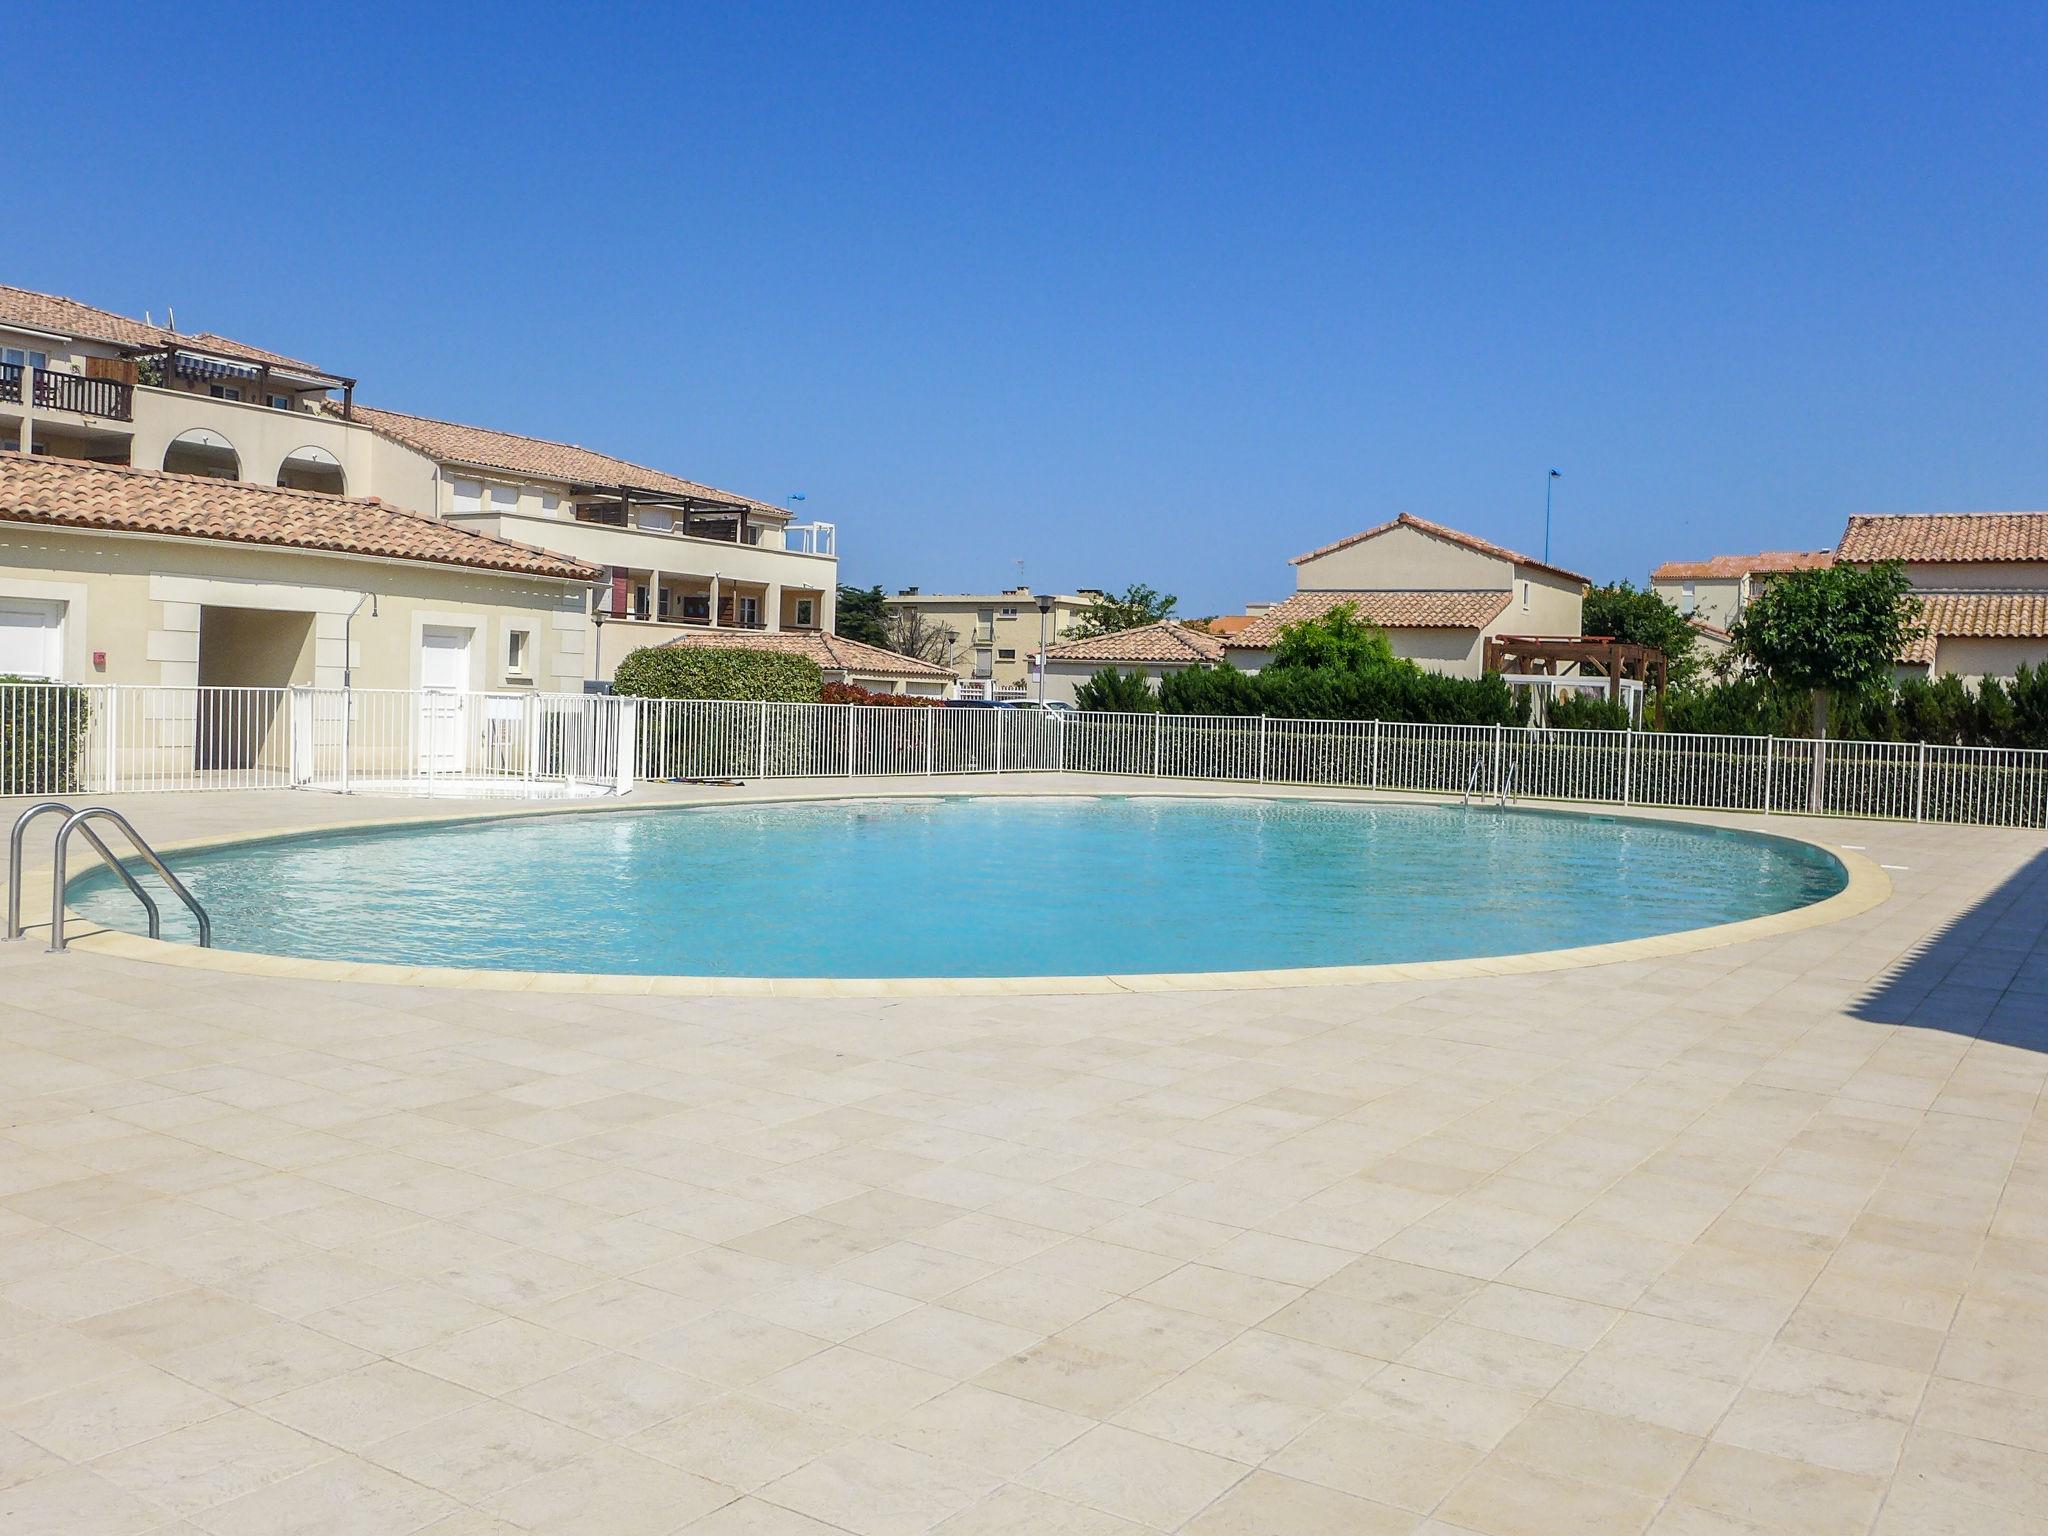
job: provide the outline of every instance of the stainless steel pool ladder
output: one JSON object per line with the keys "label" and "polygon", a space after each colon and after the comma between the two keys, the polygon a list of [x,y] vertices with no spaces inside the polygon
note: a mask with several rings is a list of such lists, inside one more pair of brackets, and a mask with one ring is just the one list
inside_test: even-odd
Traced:
{"label": "stainless steel pool ladder", "polygon": [[1484,770],[1486,761],[1485,756],[1482,754],[1475,757],[1461,803],[1468,807],[1477,788],[1480,777]]}
{"label": "stainless steel pool ladder", "polygon": [[1517,760],[1510,758],[1497,796],[1497,806],[1504,808],[1515,786],[1519,764]]}
{"label": "stainless steel pool ladder", "polygon": [[63,802],[47,800],[33,803],[18,816],[10,833],[6,928],[0,937],[10,941],[24,936],[21,915],[24,840],[30,823],[44,814],[61,812],[65,817],[54,840],[52,876],[52,919],[48,952],[61,953],[66,947],[64,898],[70,834],[81,832],[107,865],[144,907],[149,937],[160,938],[161,918],[157,903],[92,827],[92,820],[108,820],[120,829],[136,852],[193,915],[197,923],[201,947],[211,947],[211,928],[209,914],[123,815],[107,806],[76,809]]}

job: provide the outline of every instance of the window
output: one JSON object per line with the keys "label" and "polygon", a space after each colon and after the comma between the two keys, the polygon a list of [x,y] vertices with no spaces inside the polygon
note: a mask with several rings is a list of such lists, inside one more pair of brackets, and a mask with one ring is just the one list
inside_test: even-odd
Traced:
{"label": "window", "polygon": [[507,643],[505,671],[508,677],[527,677],[530,673],[530,663],[532,639],[530,630],[514,628],[507,631]]}
{"label": "window", "polygon": [[664,585],[657,588],[657,616],[666,620],[671,610],[671,589]]}
{"label": "window", "polygon": [[208,385],[208,393],[213,398],[233,402],[240,402],[242,398],[241,387],[218,384]]}
{"label": "window", "polygon": [[1687,581],[1682,584],[1682,592],[1680,608],[1681,613],[1690,616],[1696,609],[1696,591],[1695,582]]}
{"label": "window", "polygon": [[518,510],[519,494],[518,488],[503,486],[492,486],[489,493],[492,512],[499,514],[513,514]]}
{"label": "window", "polygon": [[294,402],[291,396],[279,394],[267,394],[265,398],[266,405],[272,409],[288,411],[294,409]]}
{"label": "window", "polygon": [[61,676],[63,660],[63,626],[67,605],[60,601],[0,597],[0,674],[56,680]]}
{"label": "window", "polygon": [[805,597],[796,599],[794,603],[794,623],[800,627],[811,627],[815,625],[815,599]]}
{"label": "window", "polygon": [[1014,661],[1016,658],[1016,652],[1014,648],[1002,648],[997,651],[997,659],[1004,661]]}
{"label": "window", "polygon": [[978,610],[977,617],[977,622],[983,625],[993,624],[994,618],[994,610]]}
{"label": "window", "polygon": [[11,348],[0,348],[0,363],[16,366],[23,366],[39,369],[48,369],[48,357],[45,351]]}
{"label": "window", "polygon": [[483,488],[480,481],[457,479],[451,482],[453,509],[456,514],[481,512],[483,504]]}
{"label": "window", "polygon": [[742,595],[737,600],[738,623],[743,627],[760,627],[760,601],[758,597]]}
{"label": "window", "polygon": [[1001,610],[1001,617],[1005,619],[1016,619],[1019,615],[1019,610],[1014,607],[1006,607]]}
{"label": "window", "polygon": [[644,584],[635,584],[634,591],[633,616],[638,619],[648,619],[650,612],[650,597],[648,585]]}
{"label": "window", "polygon": [[1528,612],[1530,605],[1530,581],[1524,580],[1521,584],[1521,611]]}
{"label": "window", "polygon": [[541,508],[544,515],[552,517],[558,515],[561,503],[560,498],[557,494],[550,492],[542,492],[540,500]]}
{"label": "window", "polygon": [[673,512],[659,509],[647,509],[635,512],[636,523],[642,530],[668,532],[673,531],[674,521]]}
{"label": "window", "polygon": [[683,595],[683,616],[685,620],[708,621],[710,616],[710,598],[708,592],[690,592]]}

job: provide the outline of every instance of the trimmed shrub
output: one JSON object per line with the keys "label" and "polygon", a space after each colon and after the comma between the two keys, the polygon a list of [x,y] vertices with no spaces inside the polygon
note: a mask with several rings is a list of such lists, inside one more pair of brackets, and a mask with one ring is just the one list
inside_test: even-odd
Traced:
{"label": "trimmed shrub", "polygon": [[1557,729],[1624,730],[1630,728],[1629,712],[1625,705],[1604,695],[1565,689],[1549,700],[1546,707],[1546,724]]}
{"label": "trimmed shrub", "polygon": [[820,667],[808,658],[752,649],[677,646],[642,648],[620,661],[613,678],[614,693],[649,698],[704,699],[808,703],[819,701],[824,684]]}
{"label": "trimmed shrub", "polygon": [[82,757],[90,721],[89,697],[84,688],[0,674],[0,795],[73,793],[82,786]]}
{"label": "trimmed shrub", "polygon": [[1074,703],[1076,710],[1121,713],[1155,713],[1161,708],[1160,699],[1142,673],[1121,671],[1113,667],[1104,667],[1075,688]]}
{"label": "trimmed shrub", "polygon": [[820,696],[820,702],[831,704],[846,704],[929,707],[943,705],[945,701],[936,697],[876,692],[846,681],[835,681],[823,685]]}

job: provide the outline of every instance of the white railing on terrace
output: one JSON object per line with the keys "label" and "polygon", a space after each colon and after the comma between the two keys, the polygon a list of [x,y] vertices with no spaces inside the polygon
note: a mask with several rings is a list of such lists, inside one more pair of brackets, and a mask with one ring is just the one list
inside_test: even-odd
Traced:
{"label": "white railing on terrace", "polygon": [[299,788],[340,792],[486,795],[618,793],[631,787],[632,700],[591,696],[395,690],[0,684],[0,795]]}
{"label": "white railing on terrace", "polygon": [[815,521],[808,523],[786,525],[784,531],[784,547],[786,551],[836,557],[836,525],[830,522]]}
{"label": "white railing on terrace", "polygon": [[2048,751],[1717,735],[917,706],[839,705],[371,690],[172,688],[0,684],[0,795],[285,787],[384,793],[517,794],[626,791],[637,781],[1053,773],[1128,775],[1217,782],[1284,784],[1667,808],[1872,817],[2020,827],[2048,827]]}

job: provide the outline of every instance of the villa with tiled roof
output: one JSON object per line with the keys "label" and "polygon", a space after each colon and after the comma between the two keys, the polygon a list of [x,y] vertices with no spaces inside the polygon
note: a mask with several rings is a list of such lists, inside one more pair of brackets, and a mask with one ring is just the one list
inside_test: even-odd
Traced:
{"label": "villa with tiled roof", "polygon": [[1753,554],[1720,555],[1701,560],[1668,561],[1651,571],[1651,589],[1699,626],[1711,642],[1713,632],[1725,632],[1737,622],[1757,591],[1772,578],[1791,572],[1828,567],[1835,560],[1832,550],[1770,551]]}
{"label": "villa with tiled roof", "polygon": [[1889,560],[1900,561],[1922,605],[1921,621],[1926,633],[1910,645],[1901,663],[1934,676],[1950,673],[1966,678],[2011,677],[2021,664],[2048,664],[2048,512],[1993,512],[1985,513],[1858,514],[1850,518],[1834,554],[1835,560],[1860,565]]}
{"label": "villa with tiled roof", "polygon": [[950,695],[957,680],[953,669],[831,633],[790,631],[723,636],[709,631],[684,633],[665,643],[665,647],[743,649],[799,656],[817,663],[827,682],[849,682],[872,691],[942,698]]}
{"label": "villa with tiled roof", "polygon": [[[337,527],[359,520],[366,498],[497,542],[549,552],[563,568],[597,568],[579,600],[580,615],[542,683],[572,687],[603,680],[626,653],[688,631],[721,634],[830,631],[837,586],[835,529],[825,522],[793,526],[789,509],[568,442],[357,404],[354,378],[210,331],[178,329],[168,311],[139,319],[55,295],[0,285],[0,450],[33,458],[164,472],[197,483],[182,493],[188,512],[212,484],[323,494]],[[22,659],[71,655],[77,646],[62,637],[69,600],[42,591],[52,583],[10,571],[0,556],[0,635]],[[90,648],[103,661],[89,681],[190,682],[187,642],[150,639],[186,617],[185,604],[147,615],[137,643]],[[449,665],[487,687],[518,681],[484,627],[468,637],[477,659]],[[215,516],[234,522],[250,498],[223,490]],[[214,606],[234,606],[220,589]]]}
{"label": "villa with tiled roof", "polygon": [[1587,578],[1575,571],[1454,528],[1403,512],[1393,519],[1293,558],[1297,592],[1262,612],[1222,643],[1232,664],[1254,672],[1267,661],[1282,628],[1344,606],[1386,631],[1395,653],[1431,670],[1464,677],[1481,674],[1486,640],[1501,634],[1577,636]]}
{"label": "villa with tiled roof", "polygon": [[1222,638],[1176,620],[1166,621],[1053,645],[1047,650],[1046,697],[1049,702],[1073,702],[1075,688],[1106,668],[1152,680],[1190,667],[1223,663],[1226,649]]}

